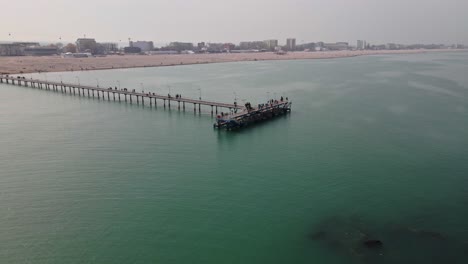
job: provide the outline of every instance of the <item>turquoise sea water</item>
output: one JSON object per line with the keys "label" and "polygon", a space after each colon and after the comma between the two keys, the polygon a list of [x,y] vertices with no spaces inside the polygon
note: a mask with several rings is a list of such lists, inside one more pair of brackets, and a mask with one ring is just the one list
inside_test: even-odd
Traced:
{"label": "turquoise sea water", "polygon": [[[0,84],[0,263],[359,263],[466,263],[468,246],[468,53],[430,53],[410,55],[373,56],[327,60],[251,62],[85,72],[36,74],[38,78],[94,85],[127,87],[164,94],[180,93],[184,96],[230,102],[235,98],[261,104],[270,97],[288,96],[293,102],[292,114],[236,132],[212,130],[213,120],[207,109],[199,116],[189,105],[186,112],[171,109],[111,102],[28,88]],[[364,239],[380,239],[383,243],[383,248],[367,249],[361,244]]]}

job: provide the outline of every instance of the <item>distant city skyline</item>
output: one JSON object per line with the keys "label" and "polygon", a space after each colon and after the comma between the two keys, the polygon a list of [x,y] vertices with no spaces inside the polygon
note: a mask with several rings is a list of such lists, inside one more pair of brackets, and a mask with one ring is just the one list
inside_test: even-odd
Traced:
{"label": "distant city skyline", "polygon": [[468,16],[464,15],[468,7],[468,1],[456,0],[417,0],[407,1],[401,0],[387,1],[365,0],[346,1],[338,0],[323,1],[289,0],[225,1],[205,0],[201,1],[187,0],[154,0],[150,1],[136,0],[130,2],[119,0],[102,0],[98,1],[84,0],[79,2],[67,0],[26,0],[19,2],[10,1],[1,4],[4,11],[0,17],[0,41],[22,41],[73,42],[84,35],[106,42],[128,43],[128,37],[133,40],[154,41],[155,45],[176,41],[199,42],[228,42],[237,43],[245,41],[277,39],[281,45],[286,45],[286,38],[296,38],[296,44],[319,41],[330,42],[344,41],[355,44],[359,38],[371,43],[399,43],[403,44],[420,43],[428,44],[433,43],[447,44],[458,43],[468,43]]}

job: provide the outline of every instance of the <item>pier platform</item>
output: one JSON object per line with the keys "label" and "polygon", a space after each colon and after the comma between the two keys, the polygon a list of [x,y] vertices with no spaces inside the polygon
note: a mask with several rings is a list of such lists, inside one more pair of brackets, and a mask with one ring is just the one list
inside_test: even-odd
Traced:
{"label": "pier platform", "polygon": [[216,119],[216,123],[214,124],[214,128],[223,128],[228,130],[232,130],[241,128],[245,127],[254,123],[265,121],[273,118],[277,116],[282,115],[291,111],[292,102],[287,100],[285,101],[272,101],[271,103],[254,108],[247,106],[239,113],[223,114],[217,115]]}

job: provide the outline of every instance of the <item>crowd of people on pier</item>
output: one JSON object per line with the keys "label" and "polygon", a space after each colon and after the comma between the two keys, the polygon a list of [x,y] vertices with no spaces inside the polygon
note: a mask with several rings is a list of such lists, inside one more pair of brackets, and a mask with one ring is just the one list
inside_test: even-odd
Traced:
{"label": "crowd of people on pier", "polygon": [[250,102],[246,102],[248,103],[245,103],[245,106],[247,110],[248,111],[254,110],[253,109]]}
{"label": "crowd of people on pier", "polygon": [[273,106],[274,105],[284,102],[285,100],[288,101],[288,97],[284,98],[285,97],[281,96],[280,100],[271,99],[266,102],[268,103],[262,104],[258,104],[258,109],[262,109]]}

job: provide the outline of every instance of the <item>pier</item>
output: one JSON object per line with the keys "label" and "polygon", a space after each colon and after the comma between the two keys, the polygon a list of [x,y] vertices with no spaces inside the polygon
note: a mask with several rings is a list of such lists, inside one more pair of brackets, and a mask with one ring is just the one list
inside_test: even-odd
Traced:
{"label": "pier", "polygon": [[216,119],[216,123],[214,125],[215,128],[223,128],[228,130],[232,130],[242,128],[252,124],[268,120],[273,118],[287,113],[291,111],[292,102],[282,99],[281,101],[273,100],[266,104],[259,105],[259,107],[255,108],[251,107],[249,103],[246,106],[242,112],[238,113],[225,114],[217,115]]}
{"label": "pier", "polygon": [[15,77],[3,75],[0,75],[0,83],[29,87],[81,96],[90,97],[111,101],[122,101],[130,103],[134,103],[135,99],[137,104],[144,104],[149,102],[150,106],[157,106],[157,100],[163,101],[162,102],[163,107],[171,107],[171,102],[177,105],[179,111],[182,107],[182,111],[186,109],[186,104],[193,105],[194,112],[201,112],[201,106],[206,106],[211,108],[211,115],[216,114],[223,109],[230,111],[235,111],[244,108],[235,104],[222,103],[218,102],[201,100],[186,98],[178,98],[168,95],[160,95],[153,93],[141,93],[134,91],[136,90],[131,91],[125,88],[124,89],[102,88],[77,84],[73,84],[60,82],[47,81],[35,79],[27,79],[23,77]]}
{"label": "pier", "polygon": [[[193,111],[201,114],[201,106],[210,107],[211,115],[217,114],[216,121],[214,128],[225,128],[229,130],[246,126],[251,123],[265,120],[290,111],[291,107],[291,102],[285,101],[273,101],[266,106],[255,108],[245,106],[241,106],[236,103],[232,104],[186,98],[161,95],[154,93],[139,93],[134,89],[131,91],[126,88],[122,89],[112,88],[102,88],[84,85],[35,79],[22,77],[18,76],[0,75],[0,83],[27,87],[73,95],[110,101],[123,102],[133,104],[136,98],[136,104],[147,105],[157,107],[157,100],[161,103],[164,108],[171,108],[171,102],[177,105],[178,110],[186,111],[186,104],[193,107]],[[223,113],[219,116],[218,113]]]}

